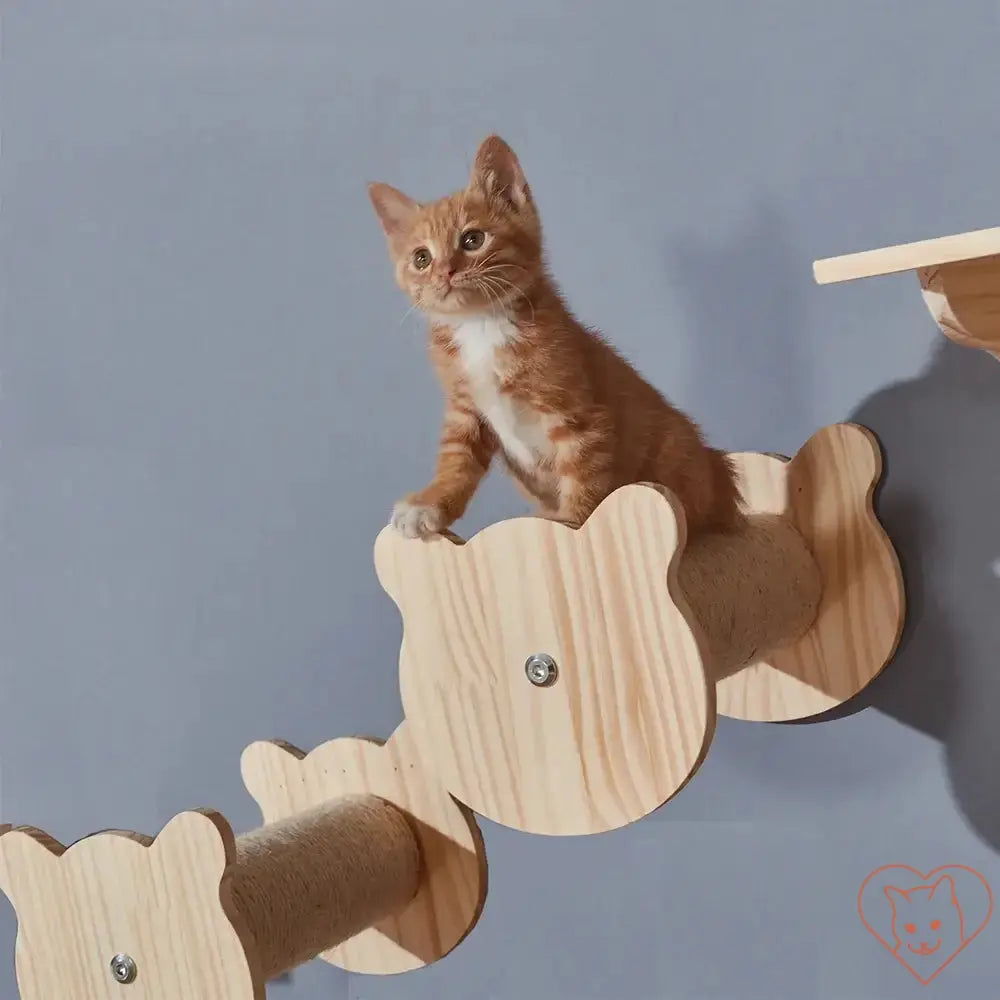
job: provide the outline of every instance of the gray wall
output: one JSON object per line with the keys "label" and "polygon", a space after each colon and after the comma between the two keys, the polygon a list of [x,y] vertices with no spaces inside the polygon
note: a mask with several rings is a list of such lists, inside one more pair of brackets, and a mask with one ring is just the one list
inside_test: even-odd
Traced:
{"label": "gray wall", "polygon": [[[461,183],[478,139],[496,129],[518,149],[545,216],[554,268],[570,300],[723,446],[790,453],[821,424],[856,418],[880,434],[889,458],[880,511],[902,554],[912,603],[904,647],[894,664],[842,719],[774,727],[722,721],[706,765],[691,785],[656,815],[617,834],[557,842],[485,825],[492,888],[479,928],[450,958],[419,974],[383,980],[347,976],[317,962],[271,988],[274,997],[694,1000],[896,1000],[921,989],[861,928],[854,904],[860,880],[878,864],[971,864],[1000,886],[996,706],[1000,698],[999,366],[989,357],[947,345],[927,318],[911,275],[824,289],[811,283],[813,257],[996,224],[1000,18],[995,0],[668,1],[508,0],[501,4],[234,0],[38,0],[6,6],[3,28],[2,660],[0,819],[39,825],[65,841],[111,825],[155,832],[172,813],[202,803],[220,808],[240,830],[259,821],[239,778],[238,754],[250,740],[276,736],[309,748],[337,734],[388,735],[401,715],[395,673],[400,621],[371,570],[371,542],[397,494],[422,484],[432,458],[440,402],[413,317],[404,321],[363,183],[377,177],[429,198]],[[996,921],[922,995],[986,1000],[1000,973]],[[498,474],[478,497],[462,532],[525,509]],[[13,912],[0,901],[0,995],[13,996]]]}

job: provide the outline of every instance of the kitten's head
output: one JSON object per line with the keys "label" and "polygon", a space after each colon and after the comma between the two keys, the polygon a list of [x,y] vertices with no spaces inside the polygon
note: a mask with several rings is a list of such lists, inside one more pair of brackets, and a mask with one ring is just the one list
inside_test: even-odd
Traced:
{"label": "kitten's head", "polygon": [[933,884],[905,890],[888,885],[883,891],[893,907],[892,925],[893,935],[907,958],[932,955],[939,951],[943,941],[947,944],[945,952],[950,951],[955,943],[961,943],[963,935],[961,910],[956,898],[953,879],[945,874]]}
{"label": "kitten's head", "polygon": [[416,306],[429,315],[447,317],[494,311],[516,305],[536,281],[543,270],[540,222],[531,193],[516,155],[502,139],[492,135],[479,146],[467,188],[432,202],[419,203],[385,183],[370,183],[369,194],[386,238],[397,282]]}

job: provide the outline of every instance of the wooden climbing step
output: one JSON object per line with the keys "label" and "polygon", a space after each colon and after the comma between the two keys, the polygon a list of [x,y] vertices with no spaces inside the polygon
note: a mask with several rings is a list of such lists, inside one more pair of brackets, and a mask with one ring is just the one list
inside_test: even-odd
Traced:
{"label": "wooden climbing step", "polygon": [[986,257],[1000,254],[1000,226],[821,259],[813,263],[814,278],[818,284],[828,284],[884,275]]}
{"label": "wooden climbing step", "polygon": [[985,351],[1000,359],[1000,226],[818,260],[812,266],[817,284],[827,284],[908,271],[916,273],[925,304],[942,333],[952,341],[964,346]]}

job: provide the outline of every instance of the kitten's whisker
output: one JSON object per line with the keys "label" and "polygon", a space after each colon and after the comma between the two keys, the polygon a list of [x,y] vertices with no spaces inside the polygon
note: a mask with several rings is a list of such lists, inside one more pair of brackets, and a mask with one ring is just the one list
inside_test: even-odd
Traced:
{"label": "kitten's whisker", "polygon": [[496,273],[500,268],[513,268],[528,275],[528,269],[514,264],[498,264],[490,267],[483,272],[485,276],[489,276],[496,280],[503,281],[520,289],[513,281],[502,274]]}
{"label": "kitten's whisker", "polygon": [[477,283],[477,287],[486,297],[491,308],[492,313],[496,318],[498,308],[503,312],[503,304],[495,290],[491,290],[490,286],[485,279],[483,281],[480,275],[480,279]]}
{"label": "kitten's whisker", "polygon": [[497,295],[486,281],[481,281],[479,287],[486,297],[492,314],[496,318],[498,308],[502,306]]}
{"label": "kitten's whisker", "polygon": [[399,326],[402,326],[405,321],[418,307],[418,303],[413,303],[404,313],[401,318],[399,322]]}
{"label": "kitten's whisker", "polygon": [[500,251],[498,248],[480,260],[474,260],[472,270],[482,270]]}
{"label": "kitten's whisker", "polygon": [[498,265],[494,265],[479,273],[480,277],[496,280],[500,278],[501,276],[495,272]]}
{"label": "kitten's whisker", "polygon": [[495,298],[499,308],[505,312],[504,291],[502,286],[497,285],[495,278],[484,276],[480,276],[481,282],[481,288],[489,295],[490,291]]}
{"label": "kitten's whisker", "polygon": [[531,313],[531,321],[534,322],[535,318],[534,306],[529,296],[518,286],[508,279],[499,275],[492,274],[481,277],[488,277],[495,285],[499,285],[501,291],[504,292],[508,289],[514,294],[515,298],[523,298],[529,306]]}
{"label": "kitten's whisker", "polygon": [[491,265],[487,270],[490,270],[502,268],[514,268],[514,269],[526,272],[528,270],[524,266],[510,262],[500,262],[500,263]]}

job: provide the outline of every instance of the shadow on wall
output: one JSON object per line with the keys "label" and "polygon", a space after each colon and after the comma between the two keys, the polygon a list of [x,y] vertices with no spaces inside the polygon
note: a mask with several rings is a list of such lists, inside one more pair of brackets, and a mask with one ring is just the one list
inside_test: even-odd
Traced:
{"label": "shadow on wall", "polygon": [[874,430],[884,450],[885,474],[876,500],[878,513],[899,554],[907,590],[907,616],[899,652],[882,674],[852,702],[819,719],[837,718],[871,707],[943,742],[950,782],[959,807],[978,834],[1000,850],[1000,788],[996,781],[996,763],[1000,758],[1000,730],[996,715],[1000,699],[1000,419],[1000,364],[984,352],[958,346],[943,338],[931,364],[921,377],[878,391],[849,418]]}
{"label": "shadow on wall", "polygon": [[[954,798],[977,834],[1000,850],[1000,788],[995,777],[1000,741],[1000,507],[1000,364],[984,352],[958,346],[942,337],[930,364],[919,377],[877,391],[846,419],[867,426],[878,436],[884,455],[884,475],[876,500],[879,516],[899,554],[907,590],[907,618],[897,657],[865,691],[846,706],[796,725],[831,720],[871,707],[942,742]],[[693,319],[692,374],[699,412],[694,412],[712,441],[731,450],[747,449],[792,454],[816,428],[809,401],[799,331],[806,325],[806,287],[801,280],[801,259],[789,242],[779,214],[764,205],[729,245],[712,246],[686,237],[668,261]],[[742,441],[731,441],[731,428],[741,428]],[[760,384],[769,388],[765,399],[758,394]]]}
{"label": "shadow on wall", "polygon": [[[712,445],[731,451],[751,450],[793,454],[807,435],[799,432],[813,423],[800,334],[805,325],[807,287],[801,279],[801,258],[788,241],[786,227],[775,207],[763,203],[728,244],[708,244],[695,234],[686,235],[668,255],[668,267],[690,317],[694,332],[690,378],[698,403],[690,409]],[[767,386],[766,398],[761,397],[761,386]]]}

